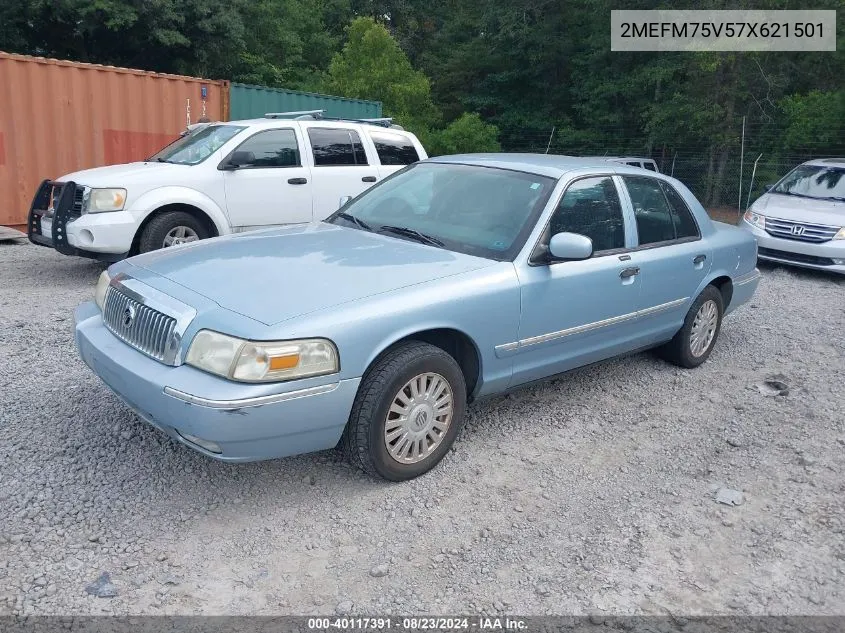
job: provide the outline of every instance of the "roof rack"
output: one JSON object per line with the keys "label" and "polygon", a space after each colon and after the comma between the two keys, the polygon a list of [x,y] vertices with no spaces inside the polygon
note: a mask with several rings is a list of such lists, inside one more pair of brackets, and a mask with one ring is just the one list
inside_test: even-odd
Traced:
{"label": "roof rack", "polygon": [[393,129],[404,130],[401,126],[392,123],[392,117],[372,118],[363,118],[359,119],[355,118],[333,117],[324,116],[325,110],[311,110],[307,111],[297,111],[273,113],[265,113],[264,117],[273,119],[280,118],[291,118],[299,120],[309,119],[314,120],[362,123]]}

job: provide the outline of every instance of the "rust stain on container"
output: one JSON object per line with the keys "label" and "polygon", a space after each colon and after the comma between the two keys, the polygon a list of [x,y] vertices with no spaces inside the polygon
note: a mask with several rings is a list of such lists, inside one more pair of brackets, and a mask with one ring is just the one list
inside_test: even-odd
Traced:
{"label": "rust stain on container", "polygon": [[190,120],[195,123],[203,114],[202,89],[206,86],[205,115],[212,120],[227,120],[228,82],[216,81],[136,70],[0,53],[0,206],[0,226],[25,224],[29,205],[37,187],[44,178],[55,179],[75,171],[110,164],[142,160],[176,138],[188,125],[187,104],[190,98]]}

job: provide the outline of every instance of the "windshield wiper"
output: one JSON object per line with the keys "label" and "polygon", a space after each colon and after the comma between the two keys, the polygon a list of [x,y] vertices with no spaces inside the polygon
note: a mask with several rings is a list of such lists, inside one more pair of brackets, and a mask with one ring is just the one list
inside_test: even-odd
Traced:
{"label": "windshield wiper", "polygon": [[363,230],[372,232],[373,230],[371,226],[362,220],[352,215],[345,212],[340,212],[335,216],[351,222],[355,224]]}
{"label": "windshield wiper", "polygon": [[823,198],[823,199],[836,201],[845,202],[845,197],[832,196],[828,196]]}
{"label": "windshield wiper", "polygon": [[382,225],[377,232],[390,232],[410,238],[422,243],[439,247],[443,247],[444,243],[440,240],[434,237],[407,227],[388,225]]}

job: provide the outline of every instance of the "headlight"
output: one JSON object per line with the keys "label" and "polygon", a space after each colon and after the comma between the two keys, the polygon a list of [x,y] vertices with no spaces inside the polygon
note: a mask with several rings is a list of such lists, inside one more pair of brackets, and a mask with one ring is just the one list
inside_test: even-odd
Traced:
{"label": "headlight", "polygon": [[835,235],[833,239],[845,239],[845,227],[842,227]]}
{"label": "headlight", "polygon": [[91,189],[88,195],[86,210],[89,213],[119,211],[123,209],[126,199],[127,190],[120,188],[106,188],[102,189]]}
{"label": "headlight", "polygon": [[200,330],[193,339],[186,357],[186,363],[205,371],[239,382],[277,382],[335,373],[339,371],[338,353],[334,344],[326,339],[307,339],[284,341],[249,341],[208,330]]}
{"label": "headlight", "polygon": [[765,230],[765,216],[762,215],[750,209],[745,212],[744,217],[745,221],[749,223],[758,228]]}
{"label": "headlight", "polygon": [[100,309],[102,311],[104,307],[105,298],[111,279],[107,270],[102,272],[98,279],[96,286],[94,299],[96,304]]}

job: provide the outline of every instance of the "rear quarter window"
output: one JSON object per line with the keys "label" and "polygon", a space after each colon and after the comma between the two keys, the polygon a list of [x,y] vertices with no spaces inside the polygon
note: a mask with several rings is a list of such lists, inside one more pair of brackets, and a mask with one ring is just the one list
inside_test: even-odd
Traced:
{"label": "rear quarter window", "polygon": [[420,157],[410,138],[401,134],[388,132],[372,131],[370,136],[375,146],[379,160],[382,165],[407,165],[419,161]]}

